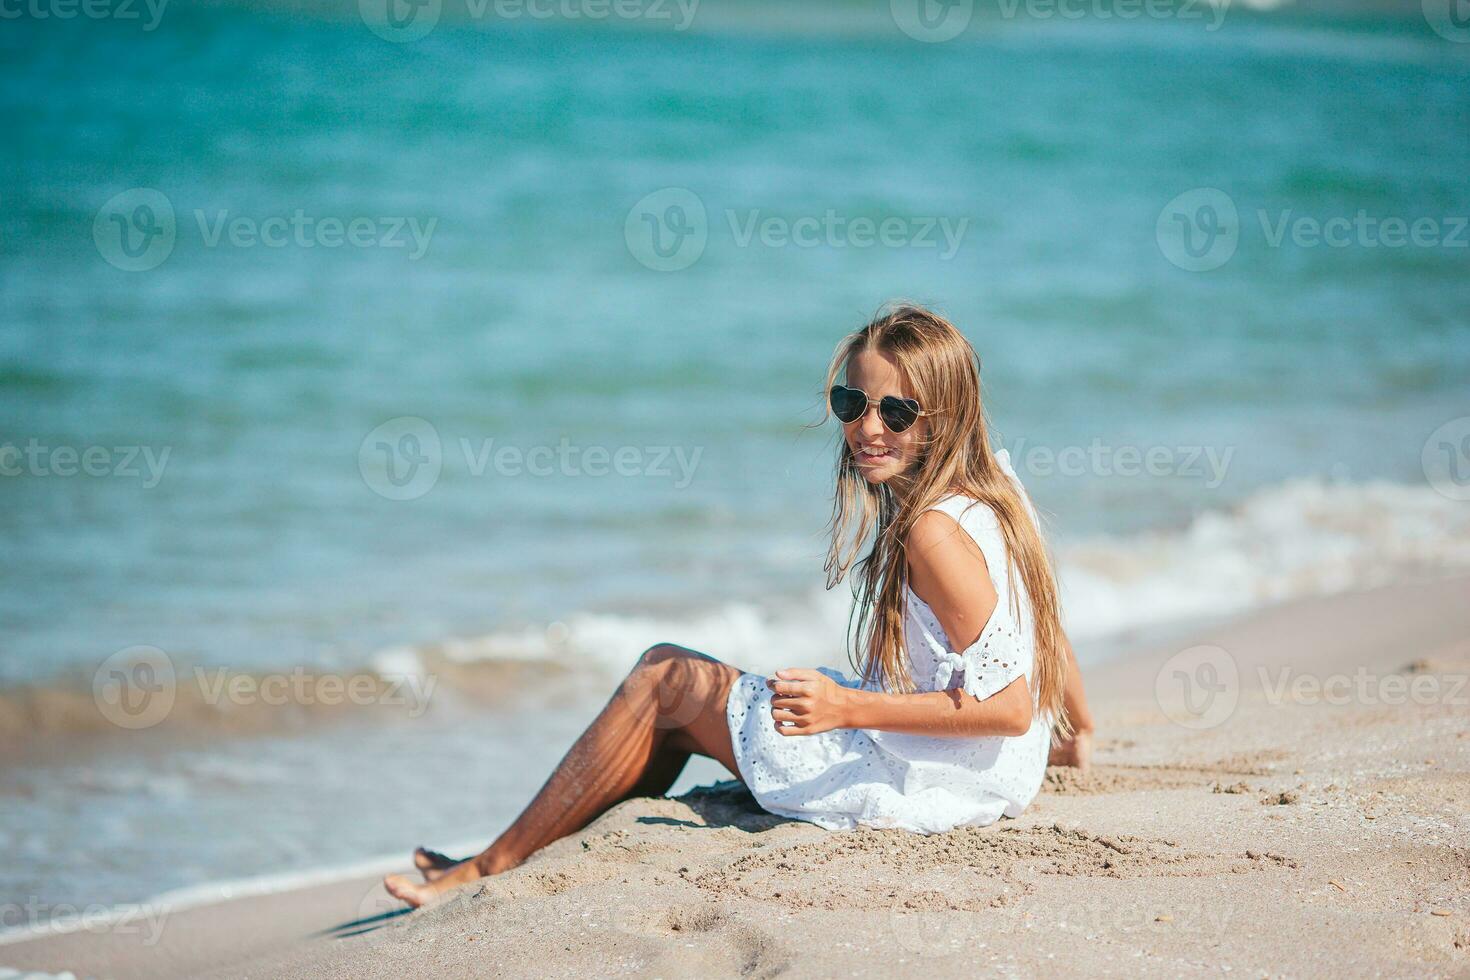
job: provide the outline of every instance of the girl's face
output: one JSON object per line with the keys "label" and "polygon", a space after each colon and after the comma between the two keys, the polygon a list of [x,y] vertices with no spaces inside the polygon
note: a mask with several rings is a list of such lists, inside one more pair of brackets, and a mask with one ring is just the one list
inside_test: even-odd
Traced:
{"label": "girl's face", "polygon": [[881,484],[917,465],[920,450],[927,436],[928,422],[924,416],[902,432],[895,433],[886,428],[879,416],[878,403],[886,394],[908,399],[916,397],[907,387],[895,362],[886,354],[873,350],[863,350],[854,355],[847,364],[845,385],[862,389],[871,400],[866,412],[856,421],[843,424],[843,432],[859,472],[871,484]]}

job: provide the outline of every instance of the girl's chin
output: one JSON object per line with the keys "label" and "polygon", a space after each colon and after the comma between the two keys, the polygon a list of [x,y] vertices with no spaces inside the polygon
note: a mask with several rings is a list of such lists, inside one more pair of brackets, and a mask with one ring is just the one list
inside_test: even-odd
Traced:
{"label": "girl's chin", "polygon": [[895,462],[887,461],[876,465],[859,465],[857,469],[862,477],[871,484],[881,484],[886,482],[899,474],[903,468]]}

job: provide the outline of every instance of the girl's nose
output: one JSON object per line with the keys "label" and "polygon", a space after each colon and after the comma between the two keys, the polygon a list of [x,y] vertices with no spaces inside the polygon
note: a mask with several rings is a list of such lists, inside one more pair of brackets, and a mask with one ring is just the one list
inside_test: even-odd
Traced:
{"label": "girl's nose", "polygon": [[878,405],[870,404],[859,422],[860,432],[865,436],[872,436],[881,435],[886,431],[879,414]]}

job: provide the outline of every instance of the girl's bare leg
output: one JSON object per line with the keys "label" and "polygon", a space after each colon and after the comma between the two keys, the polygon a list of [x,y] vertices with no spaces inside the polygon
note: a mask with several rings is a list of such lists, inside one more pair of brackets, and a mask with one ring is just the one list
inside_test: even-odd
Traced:
{"label": "girl's bare leg", "polygon": [[416,908],[460,884],[513,868],[547,844],[580,830],[617,803],[634,796],[662,794],[675,782],[691,752],[712,757],[738,776],[725,715],[728,693],[741,671],[704,655],[672,644],[659,644],[644,652],[597,718],[575,743],[522,814],[492,845],[475,857],[446,867],[447,858],[421,849],[414,861],[431,881],[415,882],[402,875],[389,876],[383,883],[390,893]]}
{"label": "girl's bare leg", "polygon": [[[671,733],[670,737],[666,737],[638,784],[626,794],[625,798],[662,796],[675,783],[692,753],[673,744],[677,741],[677,733]],[[444,876],[447,872],[464,862],[435,851],[420,847],[415,850],[413,857],[414,864],[423,875],[426,881],[433,882]]]}

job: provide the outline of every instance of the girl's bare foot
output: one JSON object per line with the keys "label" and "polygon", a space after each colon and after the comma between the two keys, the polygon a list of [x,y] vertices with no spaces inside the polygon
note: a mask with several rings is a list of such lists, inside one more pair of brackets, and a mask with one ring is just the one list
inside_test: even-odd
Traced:
{"label": "girl's bare foot", "polygon": [[438,872],[433,880],[418,883],[403,875],[388,875],[382,883],[390,895],[406,903],[413,908],[419,908],[432,903],[440,897],[461,885],[477,880],[483,876],[473,861],[464,861]]}
{"label": "girl's bare foot", "polygon": [[423,875],[426,882],[434,882],[455,866],[462,863],[439,852],[420,847],[415,850],[413,857],[413,863]]}
{"label": "girl's bare foot", "polygon": [[417,909],[432,902],[438,893],[432,889],[432,883],[414,883],[404,875],[388,875],[383,882],[384,888],[390,895],[404,902],[411,908]]}

